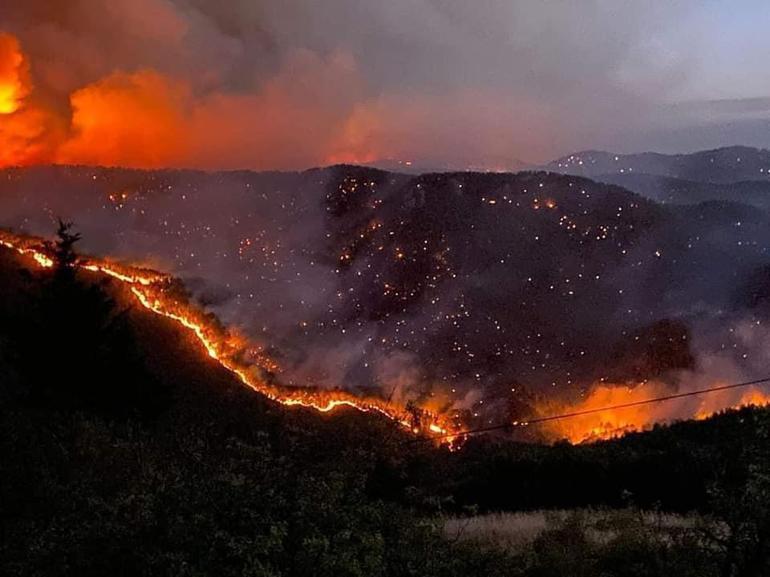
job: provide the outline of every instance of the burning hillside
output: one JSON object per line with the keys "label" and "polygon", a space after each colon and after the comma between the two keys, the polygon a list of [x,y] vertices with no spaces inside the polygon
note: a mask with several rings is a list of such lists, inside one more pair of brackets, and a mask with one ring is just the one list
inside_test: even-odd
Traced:
{"label": "burning hillside", "polygon": [[547,437],[554,439],[566,439],[575,444],[598,441],[622,436],[627,433],[648,430],[655,425],[686,419],[702,420],[722,411],[750,406],[764,406],[770,404],[770,399],[765,382],[731,388],[736,384],[715,383],[701,393],[697,391],[674,392],[671,386],[661,382],[648,382],[632,386],[600,384],[592,388],[583,399],[575,403],[567,404],[552,401],[544,403],[539,408],[548,420],[550,415],[564,415],[565,417],[545,421],[542,426]]}
{"label": "burning hillside", "polygon": [[[376,412],[398,422],[415,433],[448,435],[450,425],[443,417],[415,407],[400,406],[374,398],[360,398],[341,390],[334,391],[315,389],[282,387],[269,383],[264,377],[277,371],[279,367],[258,350],[250,346],[246,339],[221,327],[216,320],[189,301],[171,277],[150,270],[126,266],[86,257],[76,264],[83,270],[109,276],[128,286],[139,303],[148,310],[177,322],[194,334],[210,357],[237,376],[244,384],[270,399],[287,406],[302,406],[326,413],[340,407],[351,407],[362,412]],[[30,257],[39,267],[50,268],[55,265],[50,249],[38,240],[0,232],[0,244]]]}
{"label": "burning hillside", "polygon": [[[447,403],[420,406],[412,402],[401,404],[375,397],[360,397],[344,390],[301,387],[287,387],[276,384],[275,375],[282,371],[261,346],[256,346],[246,337],[226,328],[212,315],[193,303],[179,281],[163,273],[89,257],[80,259],[76,266],[84,271],[108,276],[122,283],[145,309],[176,322],[192,333],[208,355],[233,374],[245,385],[270,399],[287,406],[301,406],[327,413],[339,407],[350,407],[363,412],[375,412],[399,423],[416,434],[434,435],[450,445],[462,440],[467,424],[456,411],[446,411]],[[539,403],[527,412],[534,422],[544,423],[528,437],[543,440],[567,439],[574,443],[590,442],[619,436],[628,432],[648,429],[655,424],[686,418],[702,419],[722,410],[750,405],[770,404],[770,396],[757,385],[747,389],[724,391],[692,398],[685,392],[663,402],[655,402],[672,393],[671,386],[657,380],[633,386],[612,385],[600,383],[592,387],[583,399],[570,404],[552,398]],[[0,231],[0,244],[30,258],[39,268],[50,269],[56,265],[50,245],[37,239]],[[516,420],[511,423],[516,431],[531,424],[528,420]],[[443,407],[436,412],[434,406]]]}

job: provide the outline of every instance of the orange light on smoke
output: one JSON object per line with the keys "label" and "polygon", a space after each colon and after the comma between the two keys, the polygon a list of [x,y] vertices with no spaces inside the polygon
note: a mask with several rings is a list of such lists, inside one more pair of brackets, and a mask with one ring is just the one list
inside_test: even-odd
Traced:
{"label": "orange light on smoke", "polygon": [[74,92],[70,98],[73,111],[71,137],[58,149],[57,162],[109,166],[123,166],[149,168],[170,166],[179,162],[185,141],[186,127],[184,116],[188,88],[183,84],[174,82],[153,71],[141,71],[130,74],[116,73]]}

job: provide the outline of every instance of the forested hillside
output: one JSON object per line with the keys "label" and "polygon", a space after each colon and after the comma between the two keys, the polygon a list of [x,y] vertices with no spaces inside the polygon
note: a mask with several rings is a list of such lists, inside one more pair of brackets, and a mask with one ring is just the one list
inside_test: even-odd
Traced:
{"label": "forested hillside", "polygon": [[[0,547],[0,561],[7,575],[89,575],[118,574],[133,575],[546,575],[565,562],[553,548],[565,534],[582,535],[579,526],[560,536],[545,532],[535,544],[545,551],[517,554],[445,538],[440,515],[465,515],[478,511],[612,506],[699,512],[711,528],[728,527],[704,559],[690,567],[700,575],[716,574],[721,562],[737,567],[765,561],[767,435],[770,428],[767,411],[745,410],[699,423],[686,423],[605,443],[578,447],[521,445],[479,438],[455,453],[409,435],[387,420],[353,411],[324,415],[276,406],[239,384],[180,329],[137,308],[119,286],[94,275],[58,265],[52,271],[32,272],[17,255],[0,248],[0,375],[0,505],[4,538]],[[607,575],[655,575],[692,557],[692,548],[624,532],[584,564],[586,572],[604,566]],[[660,565],[652,573],[626,563],[636,546],[648,548]],[[66,238],[57,250],[61,263],[70,261]]]}

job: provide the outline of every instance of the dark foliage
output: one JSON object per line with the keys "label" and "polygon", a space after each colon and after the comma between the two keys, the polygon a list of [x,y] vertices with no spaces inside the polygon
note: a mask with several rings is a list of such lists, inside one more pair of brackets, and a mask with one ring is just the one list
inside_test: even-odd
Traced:
{"label": "dark foliage", "polygon": [[108,292],[107,282],[80,279],[74,267],[77,260],[75,245],[81,237],[71,232],[71,224],[60,222],[56,241],[49,249],[56,256],[53,269],[40,278],[17,279],[17,289],[0,310],[0,318],[9,335],[8,355],[15,360],[27,402],[36,405],[66,406],[97,410],[113,416],[150,417],[165,406],[169,400],[166,388],[146,368],[137,348],[132,328],[126,317],[127,309],[118,307]]}

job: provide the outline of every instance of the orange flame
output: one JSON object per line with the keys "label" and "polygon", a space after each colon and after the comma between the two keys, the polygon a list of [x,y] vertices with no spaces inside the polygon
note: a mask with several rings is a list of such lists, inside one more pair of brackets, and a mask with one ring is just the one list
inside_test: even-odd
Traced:
{"label": "orange flame", "polygon": [[[605,384],[594,386],[585,398],[573,404],[544,403],[538,410],[544,415],[581,413],[587,411],[592,413],[543,423],[545,436],[553,440],[565,439],[573,443],[585,443],[618,437],[630,432],[647,430],[656,424],[689,419],[705,419],[721,411],[753,405],[762,406],[770,404],[770,395],[756,386],[743,390],[735,389],[667,401],[622,408],[611,408],[617,405],[649,401],[672,393],[670,387],[661,382],[648,382],[634,387],[609,385]],[[715,387],[725,383],[714,383]]]}
{"label": "orange flame", "polygon": [[49,161],[51,147],[55,146],[61,135],[63,125],[51,111],[45,109],[32,95],[33,89],[28,62],[17,39],[13,36],[0,32],[0,167],[26,165]]}
{"label": "orange flame", "polygon": [[21,106],[24,99],[29,94],[29,76],[27,63],[16,38],[7,34],[0,34],[0,115],[9,115],[15,113]]}
{"label": "orange flame", "polygon": [[[219,328],[206,313],[185,299],[170,294],[172,277],[150,270],[120,265],[103,260],[89,258],[77,263],[78,268],[95,273],[107,275],[126,285],[139,303],[147,310],[172,320],[192,333],[201,344],[209,356],[230,372],[238,377],[242,383],[272,400],[287,406],[300,406],[327,413],[341,407],[349,407],[360,411],[377,413],[397,422],[407,429],[420,433],[440,435],[442,441],[451,444],[454,439],[447,435],[452,427],[439,415],[423,410],[419,417],[421,425],[415,426],[415,416],[406,408],[377,398],[362,398],[341,390],[328,390],[287,387],[271,384],[259,377],[259,369],[273,371],[278,367],[269,359],[261,358],[254,364],[244,360],[245,339]],[[47,254],[40,241],[0,231],[0,245],[32,258],[40,267],[49,268],[54,266],[54,260]]]}

